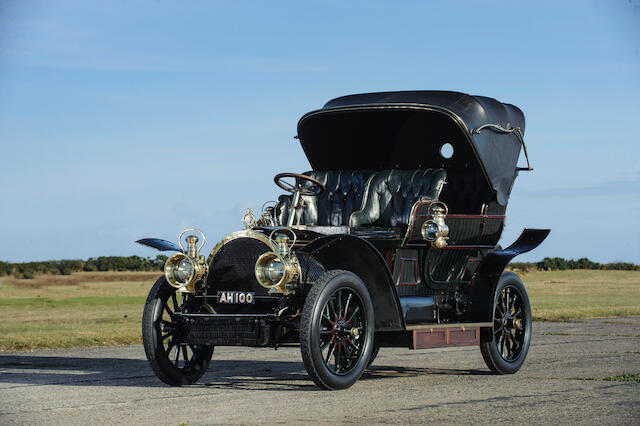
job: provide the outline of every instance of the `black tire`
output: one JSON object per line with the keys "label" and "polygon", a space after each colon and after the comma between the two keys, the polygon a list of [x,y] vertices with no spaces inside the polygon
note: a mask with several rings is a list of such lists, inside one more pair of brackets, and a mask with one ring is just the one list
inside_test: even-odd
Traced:
{"label": "black tire", "polygon": [[500,277],[493,299],[493,327],[489,329],[483,329],[480,349],[486,364],[494,374],[512,374],[518,371],[525,361],[530,345],[532,330],[532,317],[530,303],[524,284],[515,273],[505,272]]}
{"label": "black tire", "polygon": [[142,335],[145,352],[151,367],[160,380],[167,384],[174,386],[188,385],[197,381],[207,370],[214,350],[213,346],[207,346],[189,345],[184,339],[184,330],[174,317],[174,312],[179,307],[177,291],[165,281],[165,277],[160,277],[150,291],[144,308],[142,322]]}
{"label": "black tire", "polygon": [[373,349],[369,358],[369,361],[367,365],[367,368],[369,368],[375,360],[379,352],[380,348],[380,346],[374,345]]}
{"label": "black tire", "polygon": [[340,270],[332,270],[322,275],[309,292],[303,308],[300,326],[300,342],[303,361],[309,375],[319,387],[329,390],[345,389],[353,385],[361,376],[369,362],[373,348],[374,326],[374,313],[373,306],[368,290],[360,278],[351,272]]}

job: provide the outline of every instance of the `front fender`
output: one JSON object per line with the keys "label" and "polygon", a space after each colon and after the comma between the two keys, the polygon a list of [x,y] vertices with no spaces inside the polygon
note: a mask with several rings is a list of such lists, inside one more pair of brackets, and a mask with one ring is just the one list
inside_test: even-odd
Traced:
{"label": "front fender", "polygon": [[320,237],[299,250],[309,254],[316,258],[328,269],[341,269],[351,271],[360,277],[367,287],[373,302],[375,317],[375,331],[395,331],[404,329],[404,321],[398,297],[389,269],[379,251],[367,241],[355,236],[343,234]]}
{"label": "front fender", "polygon": [[517,255],[533,250],[543,242],[551,231],[548,229],[525,229],[515,242],[504,250],[493,251],[487,255],[478,267],[474,275],[470,292],[470,305],[468,311],[468,320],[471,322],[490,322],[493,318],[493,294],[499,279],[508,263]]}
{"label": "front fender", "polygon": [[174,243],[166,240],[154,238],[147,238],[141,239],[136,241],[136,243],[150,247],[154,248],[160,251],[175,251],[182,252],[181,247]]}

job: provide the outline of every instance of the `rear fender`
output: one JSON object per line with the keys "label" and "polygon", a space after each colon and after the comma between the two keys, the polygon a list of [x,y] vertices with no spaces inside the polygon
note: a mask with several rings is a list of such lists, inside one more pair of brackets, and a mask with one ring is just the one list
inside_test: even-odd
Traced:
{"label": "rear fender", "polygon": [[494,292],[499,279],[508,263],[517,255],[533,250],[545,240],[551,230],[547,229],[525,229],[515,242],[504,250],[493,251],[487,255],[478,267],[474,275],[470,292],[470,305],[468,311],[468,320],[471,322],[483,322],[492,321],[493,317],[493,302]]}
{"label": "rear fender", "polygon": [[391,331],[404,329],[404,322],[398,296],[388,267],[378,250],[366,240],[350,235],[343,234],[320,237],[304,247],[300,250],[313,256],[318,260],[328,269],[341,269],[351,271],[360,277],[367,287],[373,303],[375,318],[375,331]]}

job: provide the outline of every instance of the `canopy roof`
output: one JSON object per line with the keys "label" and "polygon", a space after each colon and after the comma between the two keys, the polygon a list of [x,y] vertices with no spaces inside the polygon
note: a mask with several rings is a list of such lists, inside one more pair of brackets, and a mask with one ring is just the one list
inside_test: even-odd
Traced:
{"label": "canopy roof", "polygon": [[[298,123],[298,137],[313,170],[370,169],[375,170],[394,169],[444,168],[448,174],[477,172],[479,168],[486,179],[486,191],[495,192],[496,200],[503,206],[507,204],[513,182],[518,172],[517,164],[522,143],[514,129],[518,128],[523,136],[525,122],[523,112],[513,105],[505,104],[490,98],[445,91],[400,91],[350,95],[331,100],[321,109],[305,114]],[[444,143],[450,143],[455,151],[449,159],[439,153]],[[488,123],[494,126],[477,130]],[[500,128],[512,131],[505,134]]]}

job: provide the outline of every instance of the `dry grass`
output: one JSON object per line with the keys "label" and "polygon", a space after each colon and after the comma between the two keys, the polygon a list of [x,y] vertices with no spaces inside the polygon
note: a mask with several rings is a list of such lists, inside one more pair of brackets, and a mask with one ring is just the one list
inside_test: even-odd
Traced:
{"label": "dry grass", "polygon": [[73,286],[84,283],[103,282],[129,282],[155,280],[161,273],[157,272],[81,272],[70,275],[52,275],[48,274],[38,275],[31,279],[20,279],[12,277],[5,277],[1,280],[8,284],[21,288],[38,288],[56,286]]}
{"label": "dry grass", "polygon": [[[0,323],[0,351],[71,347],[80,346],[129,344],[140,343],[142,309],[149,290],[160,273],[106,273],[92,272],[74,274],[70,276],[40,276],[31,280],[0,278],[0,311],[4,320]],[[537,271],[521,275],[531,298],[534,318],[538,320],[556,320],[596,317],[608,317],[632,315],[640,315],[640,271]]]}
{"label": "dry grass", "polygon": [[521,274],[531,300],[534,319],[554,321],[570,319],[640,315],[640,271],[569,270],[571,271],[538,271]]}
{"label": "dry grass", "polygon": [[4,278],[0,279],[0,289],[4,297],[0,300],[0,309],[3,315],[3,320],[0,324],[0,352],[11,350],[25,350],[82,346],[111,345],[140,343],[140,324],[143,306],[149,290],[160,273],[137,273],[126,272],[118,273],[74,273],[69,276],[39,276],[33,279],[25,279]]}

